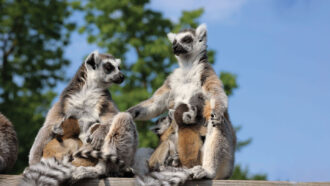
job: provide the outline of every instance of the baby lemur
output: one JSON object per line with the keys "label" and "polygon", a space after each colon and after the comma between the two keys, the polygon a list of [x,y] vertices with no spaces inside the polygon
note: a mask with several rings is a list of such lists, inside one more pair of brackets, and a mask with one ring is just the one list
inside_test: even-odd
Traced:
{"label": "baby lemur", "polygon": [[[74,154],[74,153],[80,149],[83,144],[81,140],[78,137],[80,133],[80,130],[78,122],[76,118],[71,117],[67,119],[60,125],[63,129],[63,135],[60,136],[58,135],[47,144],[43,150],[43,158],[50,158],[55,157],[58,161],[62,160],[65,156],[69,155],[69,156]],[[73,165],[78,166],[95,166],[97,162],[97,159],[89,159],[74,157],[74,158],[71,162]],[[93,126],[91,126],[92,130]]]}
{"label": "baby lemur", "polygon": [[172,113],[169,113],[169,115],[160,118],[156,121],[156,125],[150,128],[154,133],[158,135],[159,139],[159,144],[158,146],[152,154],[148,161],[149,170],[158,170],[159,166],[170,165],[177,166],[179,165],[179,161],[176,147],[176,143],[175,126],[171,125],[172,121]]}
{"label": "baby lemur", "polygon": [[12,168],[16,161],[18,152],[18,141],[16,133],[12,124],[1,112],[0,114],[0,173],[4,173]]}
{"label": "baby lemur", "polygon": [[[196,145],[201,147],[201,161],[192,164],[197,166],[193,166],[190,170],[192,178],[197,179],[201,178],[222,179],[230,177],[233,169],[235,144],[236,140],[235,134],[227,113],[228,103],[227,97],[224,91],[222,83],[207,60],[207,41],[206,36],[207,32],[206,25],[202,24],[195,29],[187,29],[175,34],[169,32],[168,37],[172,44],[173,52],[178,60],[179,66],[165,81],[163,85],[154,93],[152,97],[127,110],[132,114],[134,119],[141,120],[148,120],[161,114],[167,110],[172,109],[176,110],[181,104],[185,104],[189,108],[182,114],[182,118],[177,118],[177,120],[182,120],[185,125],[196,125],[196,122],[200,125],[206,123],[207,128],[204,143]],[[196,110],[189,102],[194,95],[202,95],[205,105],[209,105],[210,111],[204,111],[211,113],[209,118],[204,115],[202,121],[194,121]],[[183,148],[179,146],[186,145],[178,143],[178,149]]]}

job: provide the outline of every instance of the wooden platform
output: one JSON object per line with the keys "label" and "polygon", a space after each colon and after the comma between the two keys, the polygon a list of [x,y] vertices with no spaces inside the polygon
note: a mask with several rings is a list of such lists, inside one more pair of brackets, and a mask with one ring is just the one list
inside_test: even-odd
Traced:
{"label": "wooden platform", "polygon": [[[297,182],[275,181],[259,181],[237,180],[196,180],[194,181],[190,181],[185,184],[187,186],[210,186],[208,185],[217,186],[330,186],[330,182]],[[107,179],[95,180],[83,180],[75,185],[79,186],[135,186],[135,178],[105,178]],[[18,185],[21,179],[21,175],[0,175],[0,186],[7,186]]]}

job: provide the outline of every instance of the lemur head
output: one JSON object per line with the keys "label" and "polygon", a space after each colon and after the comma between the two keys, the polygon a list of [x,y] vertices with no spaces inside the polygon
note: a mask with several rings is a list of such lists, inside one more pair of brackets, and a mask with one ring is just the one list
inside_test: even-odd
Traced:
{"label": "lemur head", "polygon": [[87,76],[91,81],[95,81],[100,84],[107,86],[107,85],[111,85],[112,83],[119,84],[123,82],[124,80],[124,75],[120,70],[121,59],[116,59],[116,58],[109,54],[101,54],[96,51],[94,51],[86,58],[85,63],[84,63],[87,70]]}
{"label": "lemur head", "polygon": [[207,40],[206,36],[207,32],[206,24],[201,24],[196,29],[187,29],[183,30],[176,34],[174,33],[169,33],[167,34],[168,38],[172,44],[172,48],[175,55],[178,57],[196,56],[202,52],[206,51],[207,45]]}
{"label": "lemur head", "polygon": [[170,115],[166,116],[160,118],[156,121],[156,125],[149,128],[153,131],[153,132],[159,136],[161,136],[166,130],[170,125],[172,121],[172,119]]}

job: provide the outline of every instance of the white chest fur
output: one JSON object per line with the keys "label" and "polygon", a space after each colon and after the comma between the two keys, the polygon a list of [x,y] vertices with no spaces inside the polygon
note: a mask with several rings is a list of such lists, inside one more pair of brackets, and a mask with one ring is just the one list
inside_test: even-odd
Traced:
{"label": "white chest fur", "polygon": [[88,88],[87,86],[83,86],[81,90],[71,95],[69,99],[68,98],[68,103],[66,111],[67,116],[73,116],[77,118],[79,122],[80,128],[82,131],[86,132],[90,125],[98,120],[99,120],[101,101],[100,99],[102,95],[103,91],[102,89],[94,88]]}
{"label": "white chest fur", "polygon": [[171,92],[171,96],[174,100],[175,106],[176,106],[180,103],[188,103],[190,98],[194,95],[198,93],[202,92],[201,81],[200,82],[201,74],[203,69],[201,65],[197,65],[195,66],[183,68],[182,67],[177,69],[172,73],[170,81]]}

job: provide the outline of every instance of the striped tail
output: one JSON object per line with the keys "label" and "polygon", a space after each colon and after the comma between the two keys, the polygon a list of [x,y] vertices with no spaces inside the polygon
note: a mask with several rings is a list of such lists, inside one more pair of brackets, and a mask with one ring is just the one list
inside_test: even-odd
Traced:
{"label": "striped tail", "polygon": [[163,186],[175,186],[183,184],[188,180],[190,179],[190,174],[187,169],[182,168],[168,167],[164,167],[159,171],[154,171],[144,175],[136,175],[136,184],[142,186],[165,185]]}
{"label": "striped tail", "polygon": [[125,167],[126,166],[124,161],[118,158],[118,156],[114,154],[105,154],[104,152],[96,150],[90,150],[86,149],[88,150],[80,150],[74,154],[74,157],[77,157],[89,159],[100,159],[105,161],[106,162],[110,162],[116,165],[121,169],[124,169]]}
{"label": "striped tail", "polygon": [[69,164],[68,165],[69,159],[69,157],[65,157],[63,161],[59,161],[54,158],[42,159],[41,162],[34,165],[32,165],[26,168],[23,173],[23,178],[20,184],[18,185],[23,186],[37,186],[35,185],[42,186],[46,185],[51,186],[58,186],[67,182],[69,182],[75,167]]}

